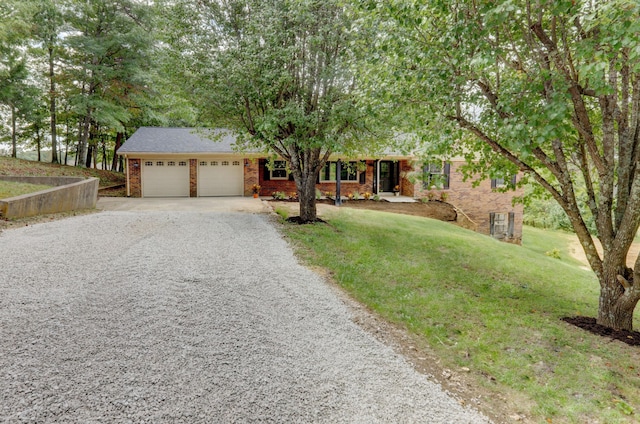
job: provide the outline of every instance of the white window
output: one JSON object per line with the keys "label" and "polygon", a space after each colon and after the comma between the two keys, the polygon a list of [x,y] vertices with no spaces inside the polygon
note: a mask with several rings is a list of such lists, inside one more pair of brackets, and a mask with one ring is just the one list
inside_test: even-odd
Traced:
{"label": "white window", "polygon": [[211,166],[218,166],[218,162],[216,161],[212,161],[211,164]]}
{"label": "white window", "polygon": [[186,162],[187,161],[180,161],[179,164],[179,166],[185,166],[187,165]]}
{"label": "white window", "polygon": [[200,161],[200,166],[207,166],[208,162],[206,161]]}
{"label": "white window", "polygon": [[[349,162],[347,163],[342,163],[341,168],[341,173],[340,180],[346,182],[357,182],[358,180],[357,162]],[[320,173],[320,181],[325,182],[335,182],[337,175],[337,162],[327,162],[323,168]]]}
{"label": "white window", "polygon": [[240,161],[233,161],[233,166],[238,166],[240,165]]}
{"label": "white window", "polygon": [[168,161],[167,164],[167,166],[175,166],[176,164],[176,162],[174,161]]}
{"label": "white window", "polygon": [[502,188],[506,187],[505,181],[504,178],[496,178],[492,180],[492,188]]}
{"label": "white window", "polygon": [[[491,188],[494,189],[502,189],[508,186],[507,185],[505,178],[494,178],[492,179],[491,180]],[[516,181],[516,175],[511,176],[511,185],[515,187]]]}
{"label": "white window", "polygon": [[443,182],[444,178],[443,177],[443,164],[440,160],[436,162],[430,162],[425,164],[423,168],[423,189],[440,188],[447,188]]}
{"label": "white window", "polygon": [[162,161],[157,161],[156,164],[156,166],[164,166],[164,162]]}
{"label": "white window", "polygon": [[284,180],[288,179],[287,162],[283,160],[274,160],[272,166],[270,170],[270,179],[275,180]]}
{"label": "white window", "polygon": [[228,166],[229,164],[229,162],[227,161],[222,161],[221,164],[223,166]]}
{"label": "white window", "polygon": [[151,161],[145,161],[145,166],[153,166],[153,162]]}

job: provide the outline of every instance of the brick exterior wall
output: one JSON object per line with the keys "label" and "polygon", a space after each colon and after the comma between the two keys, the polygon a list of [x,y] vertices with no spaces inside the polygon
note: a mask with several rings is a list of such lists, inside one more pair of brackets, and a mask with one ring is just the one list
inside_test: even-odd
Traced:
{"label": "brick exterior wall", "polygon": [[[270,196],[275,192],[283,192],[288,196],[296,192],[296,186],[294,181],[290,180],[265,180],[265,169],[266,165],[265,161],[258,161],[258,170],[259,184],[261,187],[260,196]],[[341,195],[346,196],[357,191],[362,195],[366,192],[373,193],[373,187],[374,161],[366,161],[365,180],[364,185],[357,182],[349,182],[341,181]],[[323,194],[328,193],[336,194],[336,182],[323,182],[316,184],[316,188],[320,190]]]}
{"label": "brick exterior wall", "polygon": [[400,165],[400,194],[404,196],[415,197],[415,185],[410,182],[406,175],[415,172],[415,166],[411,161],[403,160],[399,161]]}
{"label": "brick exterior wall", "polygon": [[[513,196],[522,196],[524,189],[520,188],[513,192],[502,193],[492,189],[490,180],[483,180],[478,187],[472,187],[472,181],[463,181],[463,175],[459,168],[465,163],[461,162],[451,162],[449,189],[441,190],[432,190],[439,200],[441,192],[447,193],[447,202],[462,210],[468,217],[476,223],[478,232],[489,235],[491,230],[490,223],[490,213],[501,213],[508,214],[514,212],[514,237],[509,239],[505,238],[504,241],[520,244],[522,239],[523,209],[523,204],[512,205]],[[413,185],[414,197],[426,197],[430,190],[422,188],[422,181],[418,181]]]}
{"label": "brick exterior wall", "polygon": [[129,187],[129,197],[142,197],[141,169],[141,159],[128,159],[127,167]]}
{"label": "brick exterior wall", "polygon": [[198,197],[197,183],[198,183],[197,179],[198,163],[197,159],[189,159],[189,165],[190,187],[190,197]]}
{"label": "brick exterior wall", "polygon": [[252,186],[256,184],[261,186],[259,175],[259,163],[257,159],[244,159],[244,196],[253,196]]}

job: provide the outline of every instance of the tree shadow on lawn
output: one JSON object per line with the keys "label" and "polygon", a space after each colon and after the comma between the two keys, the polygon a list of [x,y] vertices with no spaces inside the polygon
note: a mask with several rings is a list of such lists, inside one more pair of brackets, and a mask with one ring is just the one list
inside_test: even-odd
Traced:
{"label": "tree shadow on lawn", "polygon": [[577,316],[575,317],[568,317],[562,318],[563,321],[600,336],[609,338],[623,342],[631,346],[640,346],[640,332],[636,331],[620,330],[616,330],[597,324],[595,318]]}

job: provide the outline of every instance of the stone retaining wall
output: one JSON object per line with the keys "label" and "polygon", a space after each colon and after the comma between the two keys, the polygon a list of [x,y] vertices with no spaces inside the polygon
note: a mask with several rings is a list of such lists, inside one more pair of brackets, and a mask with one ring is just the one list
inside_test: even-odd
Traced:
{"label": "stone retaining wall", "polygon": [[95,208],[97,199],[99,179],[95,178],[67,177],[22,177],[0,176],[0,180],[54,186],[53,188],[10,198],[0,199],[0,217],[13,219],[51,213],[65,212],[74,210]]}

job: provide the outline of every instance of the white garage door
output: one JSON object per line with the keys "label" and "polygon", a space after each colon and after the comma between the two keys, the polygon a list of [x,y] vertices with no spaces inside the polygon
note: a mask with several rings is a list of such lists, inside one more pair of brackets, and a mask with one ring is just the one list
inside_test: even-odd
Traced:
{"label": "white garage door", "polygon": [[242,196],[244,193],[244,173],[241,159],[217,158],[211,159],[202,159],[198,161],[198,196]]}
{"label": "white garage door", "polygon": [[142,174],[143,188],[143,197],[189,197],[189,165],[187,160],[170,159],[166,160],[143,160],[143,170]]}

